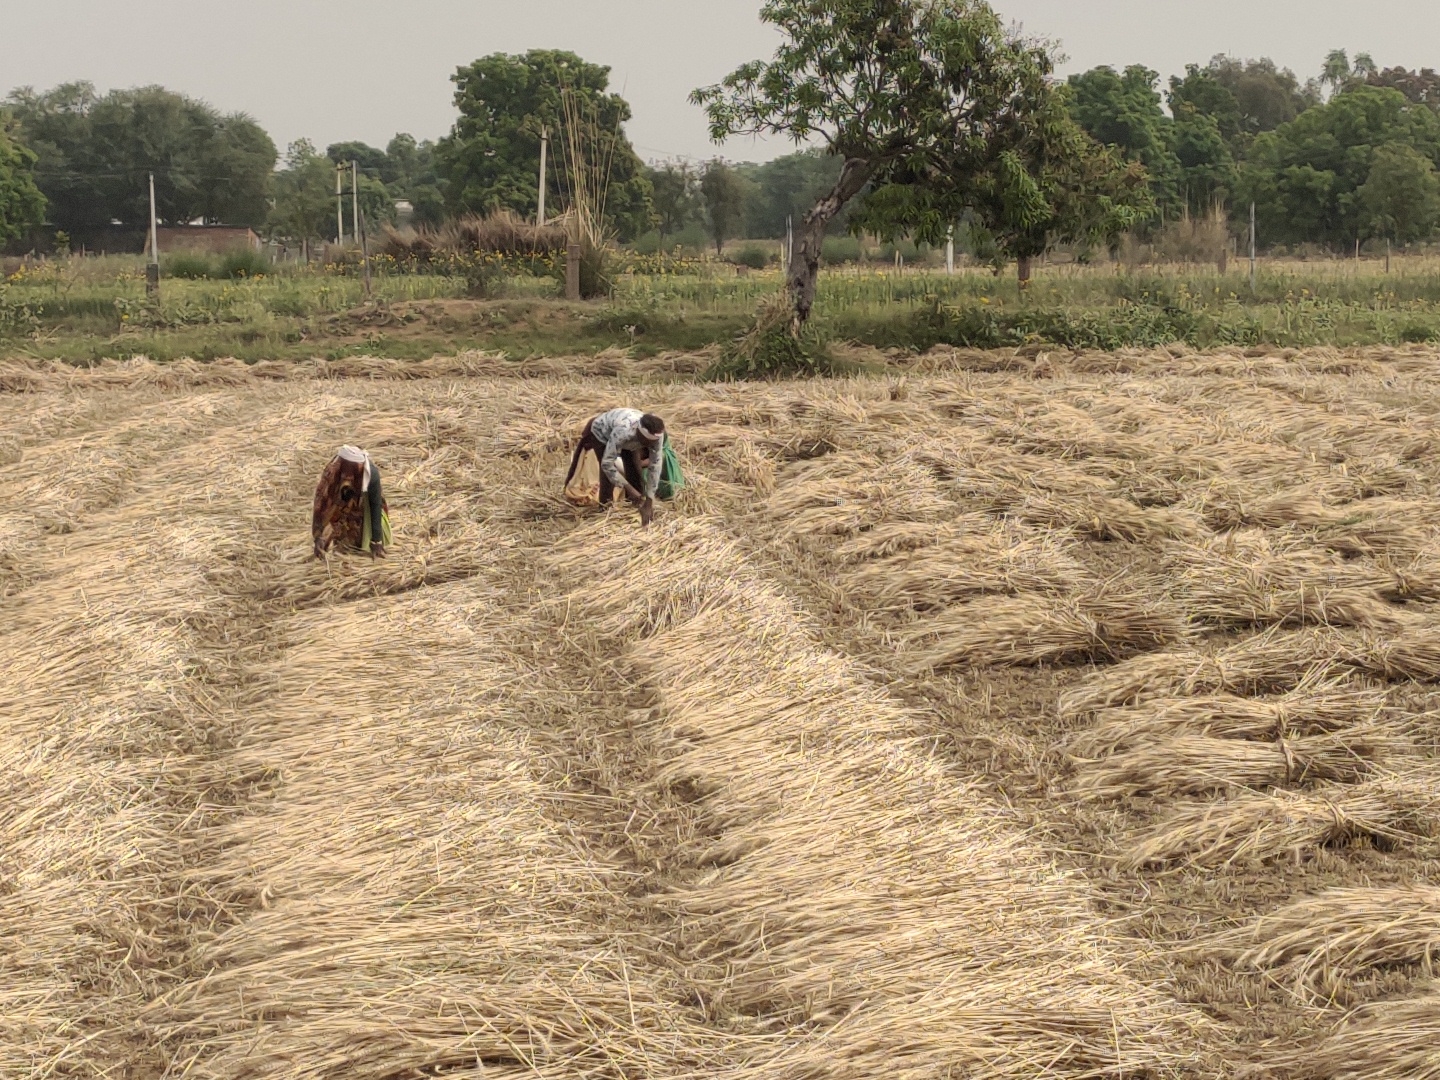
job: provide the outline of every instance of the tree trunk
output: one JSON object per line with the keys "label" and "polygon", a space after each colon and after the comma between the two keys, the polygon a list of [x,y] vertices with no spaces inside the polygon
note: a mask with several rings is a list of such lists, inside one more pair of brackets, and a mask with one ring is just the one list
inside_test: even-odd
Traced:
{"label": "tree trunk", "polygon": [[1017,269],[1019,285],[1022,290],[1028,288],[1031,279],[1032,269],[1032,257],[1028,255],[1022,255],[1017,257]]}
{"label": "tree trunk", "polygon": [[787,286],[793,305],[792,329],[797,333],[808,319],[813,306],[824,237],[829,224],[845,205],[862,190],[874,172],[874,167],[869,161],[847,157],[840,177],[832,191],[818,200],[813,209],[806,215],[795,244],[787,274]]}

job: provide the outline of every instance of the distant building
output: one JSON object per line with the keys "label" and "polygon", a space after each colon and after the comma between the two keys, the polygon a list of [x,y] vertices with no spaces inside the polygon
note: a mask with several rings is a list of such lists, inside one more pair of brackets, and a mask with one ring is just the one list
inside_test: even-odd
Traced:
{"label": "distant building", "polygon": [[[237,250],[261,251],[262,240],[249,226],[191,225],[160,227],[156,230],[160,253],[191,252],[216,254]],[[144,247],[144,254],[150,255],[149,237],[147,232]]]}

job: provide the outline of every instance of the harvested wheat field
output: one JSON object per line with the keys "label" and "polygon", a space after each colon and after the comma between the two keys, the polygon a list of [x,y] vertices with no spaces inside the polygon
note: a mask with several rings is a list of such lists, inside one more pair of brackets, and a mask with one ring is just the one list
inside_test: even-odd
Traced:
{"label": "harvested wheat field", "polygon": [[[874,376],[797,383],[702,385],[687,379],[704,358],[607,356],[514,364],[482,354],[427,363],[0,365],[0,1029],[0,1077],[405,1078],[442,1075],[625,1078],[1440,1077],[1440,353],[1413,348],[1345,353],[926,354]],[[686,465],[688,487],[643,536],[632,512],[574,508],[560,497],[571,442],[586,416],[624,402],[664,416]],[[320,468],[344,442],[363,444],[383,470],[396,536],[388,558],[310,558],[309,503]]]}

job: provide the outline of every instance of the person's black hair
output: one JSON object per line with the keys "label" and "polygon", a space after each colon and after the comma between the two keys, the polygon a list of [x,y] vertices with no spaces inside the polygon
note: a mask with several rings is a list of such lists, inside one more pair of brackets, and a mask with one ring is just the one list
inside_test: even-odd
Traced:
{"label": "person's black hair", "polygon": [[662,435],[665,431],[665,425],[663,419],[653,414],[644,414],[641,418],[640,423],[643,428],[652,435]]}

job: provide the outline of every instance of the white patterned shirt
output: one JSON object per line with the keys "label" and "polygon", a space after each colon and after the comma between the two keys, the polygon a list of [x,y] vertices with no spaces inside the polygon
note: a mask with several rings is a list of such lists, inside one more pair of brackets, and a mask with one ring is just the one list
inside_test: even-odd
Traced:
{"label": "white patterned shirt", "polygon": [[654,498],[660,480],[663,467],[662,445],[653,445],[640,434],[641,411],[633,408],[618,408],[596,416],[592,422],[591,431],[595,439],[604,446],[601,458],[601,469],[612,482],[623,489],[627,484],[619,458],[622,451],[629,450],[639,456],[649,454],[650,461],[642,476],[643,484],[642,497]]}

